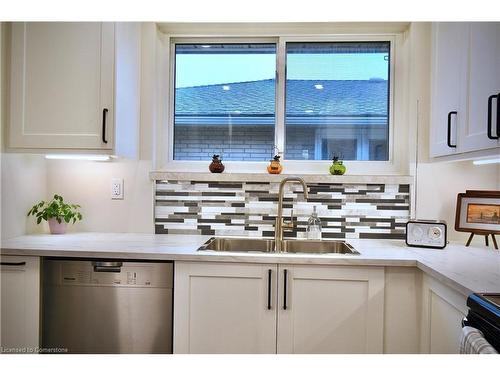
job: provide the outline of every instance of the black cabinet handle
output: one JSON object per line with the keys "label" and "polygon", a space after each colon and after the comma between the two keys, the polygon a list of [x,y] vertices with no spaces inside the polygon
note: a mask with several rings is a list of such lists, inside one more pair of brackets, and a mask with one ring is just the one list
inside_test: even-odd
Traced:
{"label": "black cabinet handle", "polygon": [[267,309],[270,310],[272,309],[271,301],[272,285],[272,271],[270,268],[268,271],[268,281],[267,300]]}
{"label": "black cabinet handle", "polygon": [[[498,132],[499,128],[499,121],[498,114],[500,113],[499,108],[499,103],[497,95],[490,95],[488,99],[488,104],[487,125],[487,134],[488,138],[494,140],[499,138],[498,136],[500,133]],[[495,97],[497,97],[497,125],[496,123],[497,131],[497,137],[493,136],[492,131],[492,120],[493,106],[492,102]]]}
{"label": "black cabinet handle", "polygon": [[284,285],[283,305],[283,309],[286,310],[287,308],[287,273],[288,273],[287,269],[284,269]]}
{"label": "black cabinet handle", "polygon": [[102,126],[102,142],[106,144],[109,142],[106,139],[106,121],[108,109],[106,108],[103,109]]}
{"label": "black cabinet handle", "polygon": [[496,97],[497,97],[497,112],[496,125],[497,139],[500,138],[500,93],[498,93]]}
{"label": "black cabinet handle", "polygon": [[26,264],[26,262],[0,262],[0,265],[3,266],[25,266]]}
{"label": "black cabinet handle", "polygon": [[453,114],[457,115],[457,113],[456,111],[452,111],[448,113],[448,117],[447,132],[447,143],[448,147],[452,148],[456,148],[457,146],[452,144],[451,141],[451,118]]}

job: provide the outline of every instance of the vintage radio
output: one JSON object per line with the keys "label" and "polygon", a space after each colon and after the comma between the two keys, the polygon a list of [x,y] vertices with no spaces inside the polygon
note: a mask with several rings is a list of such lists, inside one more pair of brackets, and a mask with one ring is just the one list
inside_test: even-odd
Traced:
{"label": "vintage radio", "polygon": [[441,249],[445,247],[447,243],[447,226],[445,221],[425,220],[409,220],[406,225],[406,244],[409,246],[418,247],[439,248]]}

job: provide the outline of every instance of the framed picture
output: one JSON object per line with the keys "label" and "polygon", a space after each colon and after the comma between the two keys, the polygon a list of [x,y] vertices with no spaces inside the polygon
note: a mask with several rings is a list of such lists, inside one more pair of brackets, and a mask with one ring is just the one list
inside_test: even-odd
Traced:
{"label": "framed picture", "polygon": [[500,234],[500,191],[489,191],[467,190],[466,193],[462,193],[458,194],[457,199],[455,226],[455,231],[468,232],[472,233],[471,234],[465,246],[469,246],[475,234],[481,235],[485,235],[485,245],[489,246],[488,236],[491,235],[493,242],[494,248],[498,250],[498,245],[494,234]]}
{"label": "framed picture", "polygon": [[474,232],[478,234],[483,234],[492,233],[496,234],[500,233],[500,191],[481,191],[469,190],[464,193],[459,193],[457,199],[457,205],[455,225],[455,230],[465,232]]}

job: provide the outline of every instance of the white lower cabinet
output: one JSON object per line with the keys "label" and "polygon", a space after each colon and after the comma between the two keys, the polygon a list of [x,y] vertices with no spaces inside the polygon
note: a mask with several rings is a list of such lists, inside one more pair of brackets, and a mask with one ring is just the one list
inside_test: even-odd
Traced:
{"label": "white lower cabinet", "polygon": [[1,333],[0,345],[3,353],[32,353],[39,345],[40,268],[40,257],[18,256],[1,256],[1,325],[0,329]]}
{"label": "white lower cabinet", "polygon": [[383,347],[384,269],[376,267],[320,266],[309,266],[262,264],[175,262],[174,303],[174,353],[382,353]]}
{"label": "white lower cabinet", "polygon": [[279,265],[279,271],[278,336],[277,353],[383,353],[384,275],[384,269],[375,267],[321,266]]}
{"label": "white lower cabinet", "polygon": [[454,354],[459,353],[460,336],[462,331],[461,324],[462,319],[467,315],[466,297],[436,280],[428,275],[424,275],[423,278],[422,298],[421,353],[442,354]]}
{"label": "white lower cabinet", "polygon": [[421,296],[422,272],[418,269],[414,267],[403,267],[391,266],[385,268],[384,313],[384,353],[391,354],[416,354],[420,352],[420,326],[419,321],[421,317]]}
{"label": "white lower cabinet", "polygon": [[[223,354],[240,353],[276,353],[276,280],[277,266],[273,264],[260,264],[175,262],[174,301],[174,353],[219,353]],[[271,297],[270,309],[268,304]],[[269,291],[269,281],[271,286]]]}

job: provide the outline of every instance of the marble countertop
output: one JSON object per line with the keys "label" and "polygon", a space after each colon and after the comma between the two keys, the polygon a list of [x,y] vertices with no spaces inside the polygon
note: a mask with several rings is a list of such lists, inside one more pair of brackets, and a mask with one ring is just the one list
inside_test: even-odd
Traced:
{"label": "marble countertop", "polygon": [[500,251],[482,246],[466,247],[462,244],[450,243],[444,250],[407,247],[402,240],[378,240],[364,239],[348,241],[361,255],[319,254],[232,253],[224,252],[196,251],[199,246],[208,240],[211,236],[191,235],[165,235],[126,233],[73,233],[62,235],[29,235],[3,240],[1,246],[1,255],[15,255],[127,259],[235,262],[305,264],[343,265],[364,266],[414,266],[465,295],[475,292],[500,292]]}

